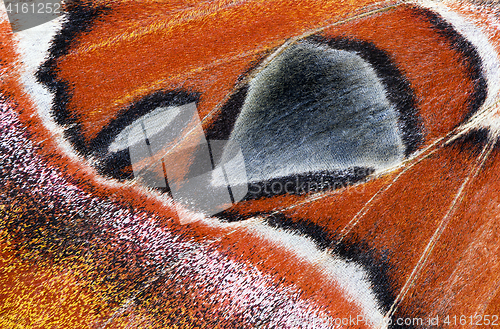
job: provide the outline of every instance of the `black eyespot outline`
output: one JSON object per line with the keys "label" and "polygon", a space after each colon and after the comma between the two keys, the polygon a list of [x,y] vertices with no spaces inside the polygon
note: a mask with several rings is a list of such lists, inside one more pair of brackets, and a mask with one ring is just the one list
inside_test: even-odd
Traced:
{"label": "black eyespot outline", "polygon": [[199,101],[199,93],[189,92],[181,90],[176,90],[172,91],[159,91],[144,97],[140,101],[136,102],[123,111],[97,134],[97,136],[89,142],[89,150],[95,155],[106,155],[109,146],[123,129],[134,122],[134,121],[159,107],[179,106]]}
{"label": "black eyespot outline", "polygon": [[123,129],[139,118],[159,107],[179,106],[199,101],[199,94],[177,90],[179,91],[156,92],[143,98],[129,107],[129,108],[123,111],[102,130],[100,131],[96,137],[89,142],[88,152],[94,156],[98,161],[95,165],[99,173],[105,176],[109,176],[120,180],[133,179],[134,175],[129,169],[131,166],[130,154],[128,149],[112,153],[107,151],[109,146]]}
{"label": "black eyespot outline", "polygon": [[450,46],[461,55],[462,60],[469,72],[470,78],[473,82],[474,86],[474,91],[470,96],[467,101],[469,108],[469,112],[465,115],[457,126],[471,118],[481,107],[484,103],[488,94],[488,88],[487,81],[484,75],[482,59],[474,45],[458,32],[454,28],[454,27],[438,14],[427,9],[415,6],[411,7],[415,11],[433,25],[435,30],[441,35],[448,40],[450,40]]}
{"label": "black eyespot outline", "polygon": [[[405,150],[405,156],[408,156],[414,152],[423,144],[424,138],[422,120],[418,113],[416,97],[408,81],[393,62],[389,54],[377,48],[373,43],[349,38],[330,38],[320,35],[314,35],[303,39],[314,44],[325,45],[333,49],[354,52],[371,65],[385,88],[389,102],[395,106],[398,113],[398,121]],[[248,184],[249,191],[243,200],[252,200],[286,194],[290,194],[282,191],[276,193],[266,188],[275,183],[283,184],[295,184],[290,189],[295,190],[297,186],[328,183],[332,188],[320,190],[338,189],[361,181],[374,172],[374,168],[367,168],[355,167],[350,169],[332,172],[319,172],[294,175],[257,182],[252,182]],[[249,88],[248,83],[234,93],[222,108],[218,118],[207,133],[211,138],[228,139],[244,104]],[[306,194],[314,191],[307,191],[303,193],[299,192],[291,194]],[[226,217],[227,213],[221,212],[220,217]],[[253,73],[249,70],[248,75]]]}

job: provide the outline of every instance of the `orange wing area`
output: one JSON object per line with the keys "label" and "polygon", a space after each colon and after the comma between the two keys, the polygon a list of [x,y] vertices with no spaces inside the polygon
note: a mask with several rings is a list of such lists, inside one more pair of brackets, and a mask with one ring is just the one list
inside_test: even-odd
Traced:
{"label": "orange wing area", "polygon": [[[374,0],[349,3],[334,1],[313,1],[292,3],[278,1],[203,2],[192,8],[179,12],[164,10],[168,4],[160,2],[149,4],[143,17],[144,6],[142,2],[119,2],[116,9],[111,5],[112,11],[105,15],[105,19],[97,21],[90,32],[81,36],[77,46],[57,62],[60,79],[71,83],[72,95],[69,109],[82,123],[86,139],[94,137],[100,129],[133,102],[157,90],[171,90],[182,89],[208,95],[201,98],[198,110],[203,118],[229,94],[240,76],[250,68],[251,63],[260,59],[262,54],[282,45],[286,40],[350,16],[368,6],[376,4]],[[101,90],[97,95],[95,89]]]}

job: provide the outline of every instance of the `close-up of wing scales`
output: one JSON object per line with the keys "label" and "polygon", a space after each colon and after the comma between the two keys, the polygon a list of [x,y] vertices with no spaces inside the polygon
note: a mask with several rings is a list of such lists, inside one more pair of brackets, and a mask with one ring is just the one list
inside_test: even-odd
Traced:
{"label": "close-up of wing scales", "polygon": [[5,0],[0,3],[0,328],[462,328],[494,328],[500,325],[500,6],[495,1],[437,0],[402,1],[232,0]]}

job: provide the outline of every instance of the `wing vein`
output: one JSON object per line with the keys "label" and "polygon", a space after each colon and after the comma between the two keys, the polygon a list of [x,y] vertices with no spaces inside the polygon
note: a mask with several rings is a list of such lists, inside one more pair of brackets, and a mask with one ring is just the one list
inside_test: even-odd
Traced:
{"label": "wing vein", "polygon": [[477,176],[484,165],[489,156],[493,150],[496,143],[496,138],[491,138],[491,136],[476,160],[471,171],[465,179],[457,192],[446,213],[441,220],[438,226],[429,241],[412,271],[398,295],[391,306],[385,317],[387,321],[396,312],[399,305],[404,299],[409,291],[414,285],[425,266],[431,253],[435,247],[438,240],[450,222],[456,210],[464,197],[464,192],[471,183]]}

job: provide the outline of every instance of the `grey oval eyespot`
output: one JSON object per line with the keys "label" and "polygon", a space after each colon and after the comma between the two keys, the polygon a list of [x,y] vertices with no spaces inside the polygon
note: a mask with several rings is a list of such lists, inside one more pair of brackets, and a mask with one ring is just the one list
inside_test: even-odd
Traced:
{"label": "grey oval eyespot", "polygon": [[[302,41],[292,46],[279,55],[250,81],[247,95],[229,140],[238,143],[242,150],[249,182],[256,182],[306,173],[338,171],[358,167],[385,169],[401,161],[404,157],[405,148],[400,127],[399,116],[396,106],[388,100],[384,84],[372,65],[361,57],[356,51],[341,50],[308,41]],[[229,149],[224,151],[223,160],[231,158]]]}

